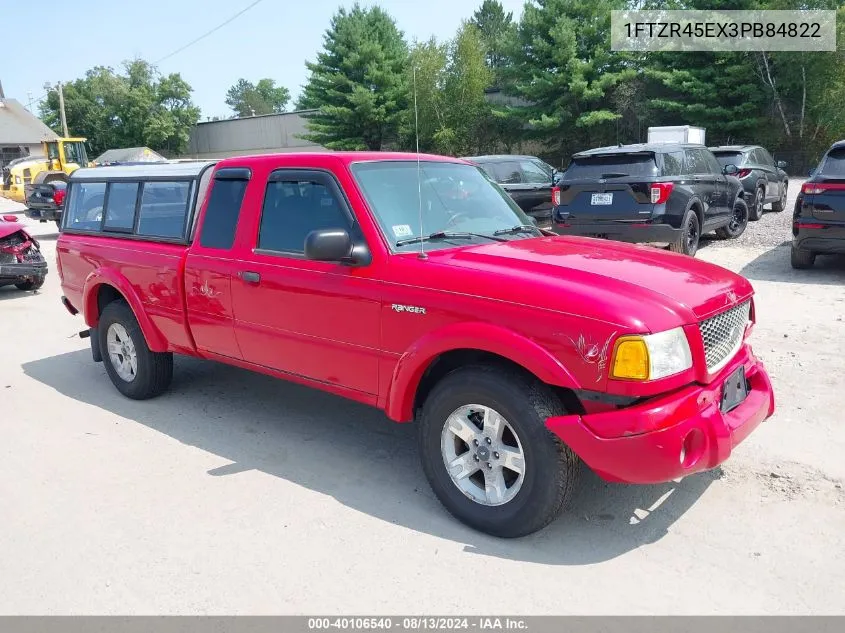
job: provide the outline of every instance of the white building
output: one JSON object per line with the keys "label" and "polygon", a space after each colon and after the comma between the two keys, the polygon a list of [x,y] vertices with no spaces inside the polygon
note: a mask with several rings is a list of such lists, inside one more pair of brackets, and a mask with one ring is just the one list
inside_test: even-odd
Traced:
{"label": "white building", "polygon": [[54,140],[59,137],[36,116],[32,114],[20,103],[14,99],[4,98],[0,92],[0,167],[17,158],[28,156],[43,156],[41,142],[45,140]]}

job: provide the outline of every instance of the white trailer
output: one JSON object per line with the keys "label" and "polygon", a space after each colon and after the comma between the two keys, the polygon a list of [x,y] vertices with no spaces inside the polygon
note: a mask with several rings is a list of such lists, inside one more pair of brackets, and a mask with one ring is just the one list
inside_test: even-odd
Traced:
{"label": "white trailer", "polygon": [[661,126],[648,128],[648,143],[688,143],[705,145],[705,129],[700,127],[686,125],[682,126]]}

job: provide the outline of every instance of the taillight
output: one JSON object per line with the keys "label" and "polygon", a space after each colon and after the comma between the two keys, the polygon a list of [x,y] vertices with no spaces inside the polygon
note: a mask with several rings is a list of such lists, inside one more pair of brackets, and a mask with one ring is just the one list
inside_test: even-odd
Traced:
{"label": "taillight", "polygon": [[752,170],[750,169],[741,169],[736,173],[736,177],[741,179],[746,177],[750,174]]}
{"label": "taillight", "polygon": [[650,192],[651,203],[656,204],[662,204],[667,201],[672,191],[674,184],[670,182],[666,183],[655,183],[651,185]]}
{"label": "taillight", "polygon": [[54,192],[53,197],[54,203],[58,206],[62,205],[63,201],[65,197],[65,190],[58,190]]}
{"label": "taillight", "polygon": [[845,190],[845,184],[841,183],[815,183],[807,182],[802,185],[802,193],[807,194],[820,194],[830,190]]}
{"label": "taillight", "polygon": [[553,206],[559,206],[561,202],[561,195],[559,187],[556,186],[552,188],[552,202]]}

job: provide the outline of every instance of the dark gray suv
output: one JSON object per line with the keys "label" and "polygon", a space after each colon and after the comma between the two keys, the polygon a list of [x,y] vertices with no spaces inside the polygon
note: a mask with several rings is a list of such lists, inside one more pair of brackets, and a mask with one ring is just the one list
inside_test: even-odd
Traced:
{"label": "dark gray suv", "polygon": [[574,154],[553,192],[553,228],[557,233],[599,237],[629,242],[667,244],[672,251],[695,255],[702,233],[714,230],[723,239],[737,238],[745,231],[748,219],[748,207],[743,198],[742,185],[734,175],[738,168],[733,165],[721,166],[711,152],[703,145],[660,143],[604,147]]}
{"label": "dark gray suv", "polygon": [[784,169],[788,164],[783,161],[775,162],[770,153],[763,147],[754,145],[717,146],[711,149],[721,165],[733,164],[738,167],[737,177],[743,185],[746,201],[749,207],[749,220],[756,221],[762,217],[764,205],[770,203],[773,212],[783,211],[786,205],[788,184],[788,177]]}

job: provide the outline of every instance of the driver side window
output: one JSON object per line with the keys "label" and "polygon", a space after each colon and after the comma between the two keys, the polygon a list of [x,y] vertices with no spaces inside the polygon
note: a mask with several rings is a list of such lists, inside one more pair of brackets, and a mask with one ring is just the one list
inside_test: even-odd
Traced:
{"label": "driver side window", "polygon": [[257,248],[262,250],[285,253],[304,254],[305,237],[312,231],[336,228],[345,229],[351,231],[353,227],[341,201],[322,175],[311,176],[306,175],[298,176],[284,174],[268,182],[260,224]]}

